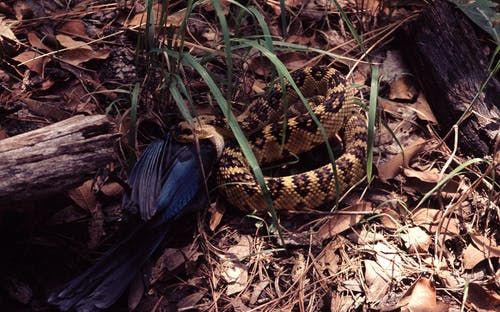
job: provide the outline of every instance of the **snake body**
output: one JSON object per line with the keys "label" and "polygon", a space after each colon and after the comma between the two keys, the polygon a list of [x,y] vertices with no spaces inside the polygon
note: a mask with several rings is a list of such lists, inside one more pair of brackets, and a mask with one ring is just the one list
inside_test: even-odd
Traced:
{"label": "snake body", "polygon": [[[344,146],[344,153],[335,162],[337,173],[336,180],[331,163],[313,170],[289,176],[275,177],[265,177],[266,183],[271,193],[274,207],[278,209],[289,210],[315,209],[332,200],[338,195],[336,191],[336,182],[338,182],[338,191],[342,193],[362,178],[365,173],[367,129],[365,115],[356,108],[354,101],[354,92],[340,73],[333,68],[316,66],[302,69],[293,73],[292,77],[304,96],[308,98],[313,111],[323,126],[329,138],[333,137],[340,131]],[[250,133],[249,142],[257,159],[261,165],[280,159],[288,155],[298,155],[324,142],[324,138],[318,126],[304,109],[303,104],[297,102],[298,96],[288,82],[284,97],[279,84],[275,85],[269,96],[261,99],[236,118],[245,133]],[[242,152],[236,144],[232,143],[224,147],[216,175],[216,179],[223,195],[231,204],[246,212],[262,212],[268,210],[268,205]],[[283,103],[297,103],[289,107],[294,116],[286,120],[286,127],[284,132]]]}

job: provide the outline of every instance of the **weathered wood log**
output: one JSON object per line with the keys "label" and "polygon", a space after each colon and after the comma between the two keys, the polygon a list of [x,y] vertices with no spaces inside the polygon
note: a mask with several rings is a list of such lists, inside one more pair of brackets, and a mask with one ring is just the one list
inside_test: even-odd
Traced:
{"label": "weathered wood log", "polygon": [[15,201],[43,197],[66,190],[81,183],[86,179],[115,158],[114,146],[118,135],[115,127],[105,115],[84,116],[79,115],[54,124],[32,131],[12,137],[0,140],[0,204]]}
{"label": "weathered wood log", "polygon": [[[466,154],[482,157],[492,153],[495,139],[500,127],[500,83],[494,78],[490,80],[489,87],[473,101],[488,76],[488,60],[485,54],[485,44],[479,40],[469,19],[458,9],[447,1],[435,1],[428,5],[416,20],[407,25],[403,33],[401,46],[407,61],[418,80],[440,125],[442,135],[448,132],[473,102],[470,114],[459,126],[459,142],[461,151]],[[446,142],[453,144],[453,135]]]}

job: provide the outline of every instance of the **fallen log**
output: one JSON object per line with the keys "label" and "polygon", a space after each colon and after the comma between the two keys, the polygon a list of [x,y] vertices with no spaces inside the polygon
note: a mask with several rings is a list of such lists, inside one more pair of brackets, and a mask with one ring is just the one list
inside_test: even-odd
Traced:
{"label": "fallen log", "polygon": [[[463,119],[458,126],[459,132],[459,145],[462,153],[481,157],[493,153],[495,142],[500,126],[500,84],[495,76],[490,80],[487,88],[480,90],[489,75],[488,65],[489,61],[485,53],[485,42],[479,39],[470,20],[455,6],[447,1],[441,0],[429,3],[418,18],[404,27],[401,47],[407,62],[411,67],[420,84],[439,123],[443,137],[461,117]],[[453,134],[446,140],[453,147]]]}
{"label": "fallen log", "polygon": [[64,191],[80,184],[94,174],[98,170],[114,159],[114,145],[118,136],[114,124],[104,115],[98,115],[88,116],[78,115],[73,117],[36,130],[0,140],[0,204],[16,201],[43,197]]}

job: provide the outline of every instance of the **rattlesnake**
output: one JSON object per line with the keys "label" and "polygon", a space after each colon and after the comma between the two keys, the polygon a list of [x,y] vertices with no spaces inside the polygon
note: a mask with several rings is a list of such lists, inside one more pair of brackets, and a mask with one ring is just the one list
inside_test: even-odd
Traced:
{"label": "rattlesnake", "polygon": [[[314,112],[330,139],[340,131],[344,146],[344,153],[335,160],[337,179],[330,163],[313,170],[293,175],[280,177],[264,177],[271,194],[275,208],[287,210],[315,209],[332,200],[338,195],[336,191],[336,180],[338,184],[338,190],[341,194],[365,175],[367,129],[365,115],[354,105],[354,91],[347,83],[345,78],[336,70],[330,67],[313,66],[295,71],[291,76],[302,93],[308,100]],[[263,165],[290,155],[298,155],[324,142],[324,138],[319,128],[304,108],[290,84],[286,83],[285,97],[281,89],[280,84],[276,84],[268,96],[260,99],[236,118],[243,131],[249,135],[248,140],[259,163]],[[216,180],[222,194],[229,202],[245,212],[261,212],[267,209],[268,205],[239,146],[234,142],[229,142],[222,152],[216,173]],[[220,133],[228,134],[224,119],[204,116],[197,120],[203,124],[210,124]],[[283,103],[290,103],[288,118],[284,132]]]}

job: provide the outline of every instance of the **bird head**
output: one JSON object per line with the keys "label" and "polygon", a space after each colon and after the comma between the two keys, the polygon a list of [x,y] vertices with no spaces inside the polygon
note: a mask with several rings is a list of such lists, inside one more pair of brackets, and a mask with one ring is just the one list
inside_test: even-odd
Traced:
{"label": "bird head", "polygon": [[185,143],[195,142],[201,140],[209,140],[214,146],[217,152],[217,157],[220,157],[224,148],[224,137],[219,132],[215,126],[209,123],[213,120],[208,117],[203,116],[203,118],[198,118],[191,121],[184,121],[179,123],[177,127],[178,131],[175,137],[177,141]]}

